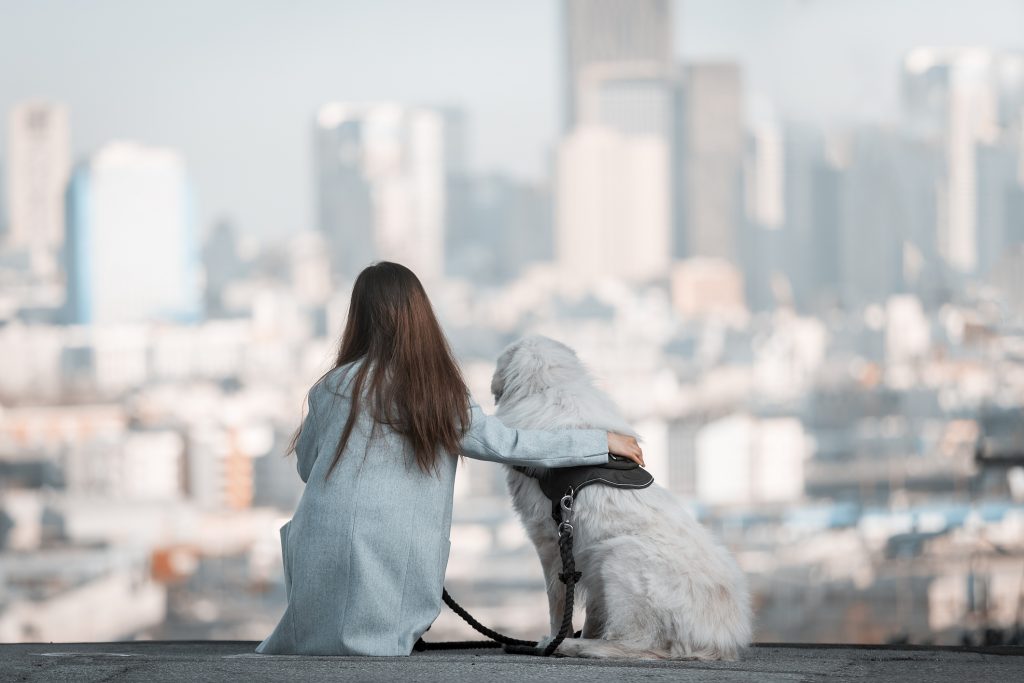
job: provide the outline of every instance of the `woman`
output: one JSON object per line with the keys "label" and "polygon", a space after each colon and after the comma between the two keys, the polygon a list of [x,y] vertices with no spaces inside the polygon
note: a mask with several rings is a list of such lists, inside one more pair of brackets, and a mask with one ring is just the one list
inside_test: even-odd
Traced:
{"label": "woman", "polygon": [[606,463],[610,452],[642,463],[642,453],[634,438],[594,429],[551,431],[511,429],[481,411],[470,395],[421,283],[410,270],[396,263],[380,262],[363,270],[354,284],[347,321],[334,368],[323,375],[308,392],[309,411],[287,451],[296,450],[299,476],[307,484],[292,519],[280,529],[288,607],[275,629],[255,650],[266,654],[410,655],[413,645],[438,616],[449,547],[456,455],[513,464],[554,467]]}

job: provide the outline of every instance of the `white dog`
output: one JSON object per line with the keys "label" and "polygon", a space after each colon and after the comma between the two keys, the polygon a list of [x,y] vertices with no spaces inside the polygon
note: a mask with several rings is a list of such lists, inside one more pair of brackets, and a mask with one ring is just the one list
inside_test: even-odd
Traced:
{"label": "white dog", "polygon": [[[745,577],[731,556],[691,515],[674,495],[655,483],[643,490],[626,490],[596,484],[580,489],[575,502],[574,541],[577,569],[583,573],[577,589],[587,611],[581,639],[565,639],[557,650],[559,654],[584,657],[628,657],[707,660],[732,659],[751,641],[751,611]],[[534,335],[512,342],[499,356],[491,387],[498,407],[496,415],[508,425],[518,428],[596,428],[637,436],[611,399],[594,384],[587,370],[572,349],[550,338]],[[547,584],[552,638],[557,634],[563,615],[565,587],[557,575],[562,571],[556,526],[551,515],[551,504],[535,479],[508,467],[507,480],[513,504],[539,554]]]}

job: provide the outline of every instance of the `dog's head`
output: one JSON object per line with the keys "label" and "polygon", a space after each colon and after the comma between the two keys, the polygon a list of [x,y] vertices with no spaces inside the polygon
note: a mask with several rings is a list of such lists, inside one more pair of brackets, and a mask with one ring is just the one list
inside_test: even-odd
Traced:
{"label": "dog's head", "polygon": [[509,344],[499,356],[491,384],[491,390],[496,404],[514,397],[522,397],[541,392],[550,387],[561,386],[587,377],[587,371],[573,349],[560,342],[542,335],[528,335]]}

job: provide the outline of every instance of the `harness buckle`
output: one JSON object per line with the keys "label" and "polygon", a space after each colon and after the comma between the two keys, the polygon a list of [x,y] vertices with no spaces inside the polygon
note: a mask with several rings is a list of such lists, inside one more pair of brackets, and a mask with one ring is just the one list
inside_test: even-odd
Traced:
{"label": "harness buckle", "polygon": [[574,497],[571,491],[560,499],[560,515],[561,519],[558,525],[558,532],[559,536],[567,535],[571,535],[574,530],[572,523],[574,515]]}
{"label": "harness buckle", "polygon": [[561,515],[563,522],[571,522],[574,514],[574,497],[572,493],[570,493],[563,496],[560,501]]}

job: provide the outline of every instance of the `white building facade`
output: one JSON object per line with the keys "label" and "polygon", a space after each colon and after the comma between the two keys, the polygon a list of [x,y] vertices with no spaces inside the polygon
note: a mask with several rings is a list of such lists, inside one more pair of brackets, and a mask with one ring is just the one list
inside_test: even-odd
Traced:
{"label": "white building facade", "polygon": [[68,322],[82,324],[166,321],[195,323],[201,316],[201,279],[199,250],[196,239],[193,194],[184,161],[175,150],[149,147],[127,142],[114,142],[104,147],[74,171],[68,194]]}
{"label": "white building facade", "polygon": [[613,0],[569,0],[565,5],[565,44],[567,49],[566,130],[556,153],[555,259],[560,267],[574,279],[586,282],[612,277],[643,282],[665,276],[671,259],[672,197],[673,86],[671,4],[665,0],[638,0],[630,3]]}

